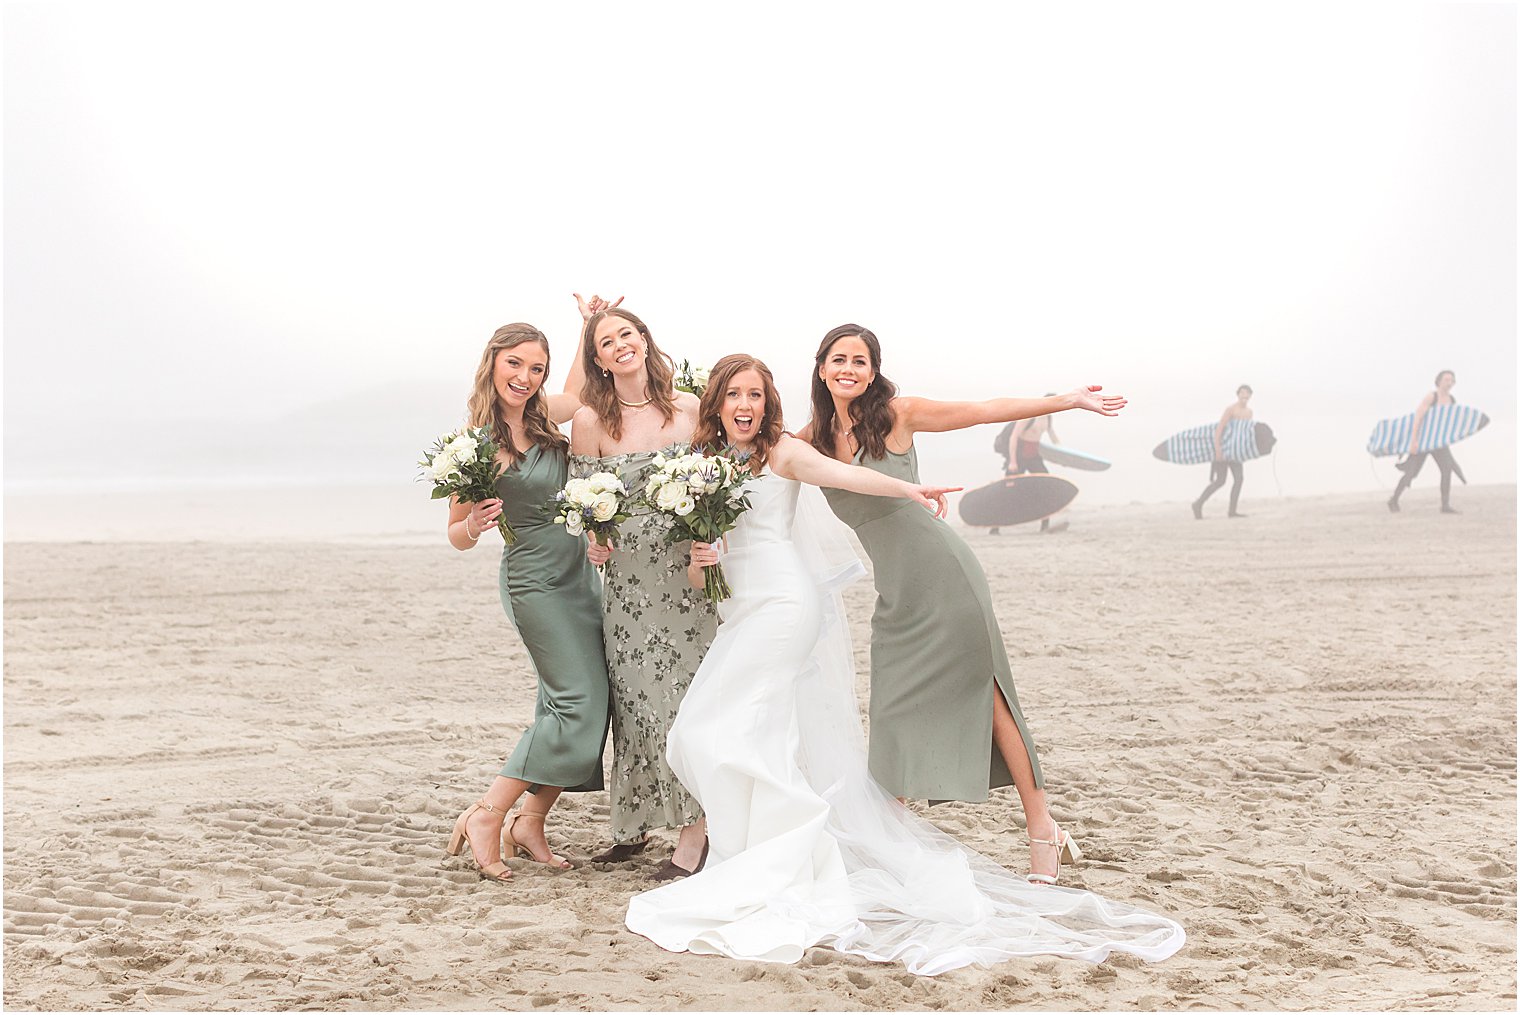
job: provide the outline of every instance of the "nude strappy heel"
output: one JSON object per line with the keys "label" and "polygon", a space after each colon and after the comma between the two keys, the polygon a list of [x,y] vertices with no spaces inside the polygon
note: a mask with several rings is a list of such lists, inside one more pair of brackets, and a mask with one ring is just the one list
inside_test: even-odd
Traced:
{"label": "nude strappy heel", "polygon": [[1031,836],[1028,841],[1032,844],[1050,845],[1057,848],[1057,871],[1054,876],[1030,872],[1026,880],[1033,884],[1054,885],[1058,882],[1061,864],[1073,864],[1082,858],[1082,852],[1068,834],[1056,825],[1056,833],[1054,839],[1048,840],[1038,839]]}
{"label": "nude strappy heel", "polygon": [[503,827],[502,839],[504,848],[513,850],[517,857],[555,869],[562,870],[572,869],[573,863],[550,853],[551,860],[547,861],[538,860],[528,848],[517,842],[512,833],[516,820],[525,817],[537,818],[542,821],[546,816],[520,811],[511,818]]}
{"label": "nude strappy heel", "polygon": [[[446,847],[446,853],[451,856],[457,856],[467,847],[471,847],[471,855],[473,860],[473,850],[466,830],[468,818],[477,810],[484,810],[505,815],[506,812],[481,800],[473,804],[461,814],[457,820]],[[477,865],[481,879],[505,882],[511,877],[511,872],[501,860],[500,849],[500,842],[498,842],[498,858],[495,862],[482,866]]]}

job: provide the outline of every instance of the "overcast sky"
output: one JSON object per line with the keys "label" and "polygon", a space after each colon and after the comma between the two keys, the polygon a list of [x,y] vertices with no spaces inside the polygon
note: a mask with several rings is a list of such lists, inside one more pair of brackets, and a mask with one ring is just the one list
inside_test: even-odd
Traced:
{"label": "overcast sky", "polygon": [[[526,319],[551,334],[561,372],[577,331],[571,291],[624,294],[670,352],[704,361],[741,349],[764,357],[782,378],[794,426],[817,339],[844,320],[870,325],[886,345],[887,371],[907,392],[971,399],[1101,382],[1132,397],[1131,421],[1072,423],[1067,440],[1103,454],[1142,454],[1176,428],[1215,420],[1241,381],[1255,385],[1259,417],[1294,435],[1301,494],[1368,483],[1361,445],[1375,420],[1411,410],[1441,367],[1458,371],[1457,395],[1496,420],[1462,452],[1474,482],[1513,482],[1516,359],[1515,6],[1508,4],[773,4],[473,5],[261,3],[9,3],[4,11],[6,485],[27,480],[34,452],[61,420],[103,433],[133,433],[134,420],[218,420],[243,429],[322,402],[353,404],[356,418],[393,416],[408,391],[460,390],[436,409],[453,424],[481,346],[498,324]],[[959,450],[990,444],[992,432],[964,436]]]}

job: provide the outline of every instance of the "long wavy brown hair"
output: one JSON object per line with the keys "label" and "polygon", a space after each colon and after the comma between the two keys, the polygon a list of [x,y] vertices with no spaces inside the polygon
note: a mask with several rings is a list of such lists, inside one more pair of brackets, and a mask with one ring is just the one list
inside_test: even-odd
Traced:
{"label": "long wavy brown hair", "polygon": [[811,444],[823,454],[833,458],[836,412],[833,397],[819,373],[834,344],[844,337],[858,337],[867,347],[874,379],[864,392],[849,403],[850,424],[848,428],[867,458],[883,459],[887,452],[886,441],[895,423],[895,413],[891,403],[898,390],[897,386],[881,373],[881,344],[870,330],[854,324],[845,324],[830,330],[825,336],[816,353],[811,387],[812,421]]}
{"label": "long wavy brown hair", "polygon": [[616,441],[622,436],[622,413],[612,378],[597,360],[594,336],[600,323],[610,316],[622,317],[635,327],[646,342],[646,395],[665,418],[667,424],[674,420],[676,412],[673,383],[674,367],[671,358],[658,348],[647,326],[632,312],[618,308],[610,308],[595,314],[585,322],[581,339],[584,379],[580,394],[582,403],[592,408],[610,437]]}
{"label": "long wavy brown hair", "polygon": [[720,359],[711,370],[700,403],[699,420],[692,439],[692,447],[718,451],[731,442],[723,427],[720,412],[726,393],[734,377],[745,370],[752,369],[760,376],[765,400],[765,409],[751,445],[751,469],[757,473],[763,468],[771,451],[783,435],[781,402],[770,370],[761,360],[746,354],[731,354]]}
{"label": "long wavy brown hair", "polygon": [[[498,328],[485,346],[467,405],[470,426],[488,428],[500,450],[499,457],[507,465],[513,464],[520,457],[513,441],[511,429],[504,417],[494,382],[495,365],[498,353],[533,341],[542,346],[546,360],[545,382],[549,375],[549,344],[542,332],[527,323],[513,323]],[[568,448],[569,442],[550,417],[547,397],[541,385],[523,408],[523,426],[525,434],[532,443],[544,449]]]}

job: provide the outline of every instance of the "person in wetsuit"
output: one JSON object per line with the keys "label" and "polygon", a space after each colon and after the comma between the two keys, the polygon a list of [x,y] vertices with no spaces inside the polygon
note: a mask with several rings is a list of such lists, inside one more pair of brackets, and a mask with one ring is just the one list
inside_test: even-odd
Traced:
{"label": "person in wetsuit", "polygon": [[1243,481],[1243,462],[1225,460],[1222,444],[1224,433],[1233,420],[1251,420],[1254,415],[1247,405],[1254,392],[1251,387],[1243,384],[1237,390],[1237,400],[1225,409],[1213,434],[1214,456],[1211,466],[1210,482],[1196,501],[1191,504],[1195,519],[1201,520],[1204,502],[1225,484],[1227,478],[1233,477],[1228,514],[1229,518],[1246,517],[1238,511],[1238,503]]}
{"label": "person in wetsuit", "polygon": [[1436,377],[1434,390],[1423,398],[1417,407],[1406,458],[1396,466],[1403,473],[1388,504],[1390,512],[1399,513],[1399,499],[1421,470],[1427,457],[1434,459],[1440,470],[1441,513],[1450,514],[1460,513],[1450,506],[1451,479],[1454,474],[1466,481],[1448,446],[1425,452],[1417,451],[1422,424],[1429,410],[1436,405],[1452,405],[1456,402],[1450,393],[1455,381],[1454,371],[1442,370]]}
{"label": "person in wetsuit", "polygon": [[[1003,455],[1005,475],[1042,474],[1048,473],[1048,468],[1040,453],[1041,438],[1048,434],[1052,442],[1060,443],[1054,431],[1051,415],[1023,419],[1010,423],[999,433],[994,443],[994,449]],[[1060,532],[1068,527],[1064,521],[1052,527],[1049,517],[1041,520],[1040,532]],[[998,527],[992,527],[988,533],[996,536],[1000,531]],[[1047,393],[1046,397],[1053,397],[1054,393]]]}

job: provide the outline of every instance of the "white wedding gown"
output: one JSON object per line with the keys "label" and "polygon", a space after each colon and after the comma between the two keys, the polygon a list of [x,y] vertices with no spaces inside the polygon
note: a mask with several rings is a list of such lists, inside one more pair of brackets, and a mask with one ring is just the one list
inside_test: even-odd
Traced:
{"label": "white wedding gown", "polygon": [[1117,949],[1147,960],[1162,960],[1183,946],[1184,932],[1177,922],[1081,890],[1030,884],[912,814],[871,780],[855,694],[852,652],[837,591],[865,572],[817,490],[766,472],[748,486],[752,505],[729,535],[722,563],[734,595],[720,606],[721,627],[691,684],[669,735],[667,755],[674,773],[702,804],[708,819],[710,853],[703,871],[632,898],[625,925],[666,949],[791,964],[816,944],[879,961],[900,961],[913,973],[932,975],[969,964],[987,965],[1017,956],[1048,954],[1100,961]]}

